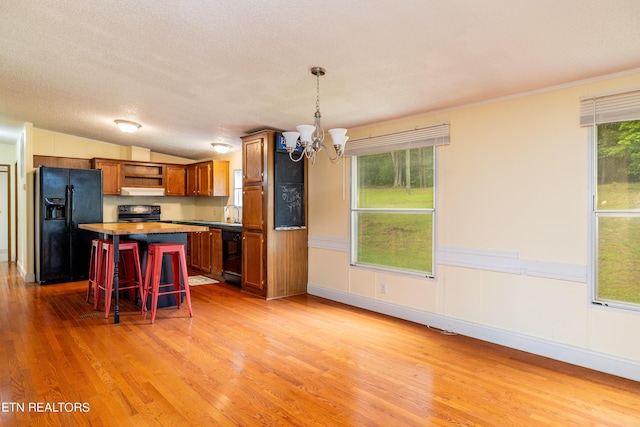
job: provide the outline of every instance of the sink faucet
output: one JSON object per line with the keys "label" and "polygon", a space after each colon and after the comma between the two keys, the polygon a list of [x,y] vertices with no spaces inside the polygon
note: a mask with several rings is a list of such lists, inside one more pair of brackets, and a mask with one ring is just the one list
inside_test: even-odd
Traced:
{"label": "sink faucet", "polygon": [[225,207],[225,211],[226,209],[228,213],[230,213],[229,210],[231,208],[235,208],[236,212],[236,214],[233,218],[233,222],[236,223],[240,223],[240,207],[236,205],[228,205],[226,206]]}

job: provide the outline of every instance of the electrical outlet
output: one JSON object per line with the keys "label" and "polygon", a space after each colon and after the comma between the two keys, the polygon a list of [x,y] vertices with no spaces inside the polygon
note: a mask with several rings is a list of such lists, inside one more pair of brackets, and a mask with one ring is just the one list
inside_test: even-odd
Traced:
{"label": "electrical outlet", "polygon": [[383,282],[381,282],[380,285],[380,294],[385,295],[386,295],[387,291],[387,284]]}

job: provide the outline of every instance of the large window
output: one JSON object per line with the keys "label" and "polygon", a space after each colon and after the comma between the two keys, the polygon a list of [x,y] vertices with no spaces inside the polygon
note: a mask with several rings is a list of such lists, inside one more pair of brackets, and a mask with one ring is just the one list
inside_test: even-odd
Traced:
{"label": "large window", "polygon": [[640,309],[640,121],[625,121],[617,123],[597,124],[597,179],[595,203],[595,215],[597,235],[596,301],[617,302],[636,304]]}
{"label": "large window", "polygon": [[434,146],[376,154],[357,156],[353,159],[353,166],[356,178],[354,193],[352,214],[353,234],[353,262],[357,264],[404,270],[432,275],[433,268],[434,187]]}
{"label": "large window", "polygon": [[621,94],[609,95],[582,101],[582,122],[593,126],[593,147],[594,169],[593,177],[594,273],[593,299],[597,303],[627,308],[640,309],[640,119],[640,92],[630,92]]}
{"label": "large window", "polygon": [[434,277],[435,218],[436,214],[435,203],[436,150],[434,146],[448,143],[448,123],[419,130],[351,142],[352,167],[351,240],[351,260],[354,265],[413,273],[430,277]]}

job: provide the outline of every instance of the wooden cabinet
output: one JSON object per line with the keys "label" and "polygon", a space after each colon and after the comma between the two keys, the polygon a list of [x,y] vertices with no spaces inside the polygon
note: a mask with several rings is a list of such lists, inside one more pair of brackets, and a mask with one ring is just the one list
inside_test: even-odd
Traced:
{"label": "wooden cabinet", "polygon": [[224,196],[228,197],[230,194],[230,186],[229,165],[229,161],[213,161],[213,172],[212,195],[215,196]]}
{"label": "wooden cabinet", "polygon": [[166,177],[165,180],[165,195],[170,196],[186,196],[186,167],[181,165],[166,165],[165,170]]}
{"label": "wooden cabinet", "polygon": [[189,233],[187,242],[189,257],[188,263],[190,267],[206,273],[211,273],[211,231],[204,231],[200,232]]}
{"label": "wooden cabinet", "polygon": [[122,187],[129,187],[152,188],[160,188],[164,187],[165,174],[164,172],[165,164],[131,161],[122,161]]}
{"label": "wooden cabinet", "polygon": [[212,274],[218,276],[222,276],[223,272],[223,254],[222,231],[221,229],[211,228],[211,266],[210,270]]}
{"label": "wooden cabinet", "polygon": [[196,269],[206,274],[210,273],[221,278],[223,273],[222,245],[222,230],[215,228],[209,228],[209,231],[203,232],[188,233],[187,238],[187,263],[190,268]]}
{"label": "wooden cabinet", "polygon": [[264,169],[267,159],[264,158],[264,153],[265,137],[259,137],[257,138],[248,140],[243,142],[243,185],[262,184],[264,177]]}
{"label": "wooden cabinet", "polygon": [[[275,229],[275,164],[276,158],[275,141],[276,133],[272,131],[262,131],[243,137],[243,247],[242,254],[243,260],[242,287],[244,291],[268,298],[274,298],[306,293],[308,276],[307,260],[308,254],[307,244],[308,234],[306,227],[298,227],[286,229]],[[307,199],[306,184],[301,186],[303,202],[306,207]],[[306,169],[303,170],[305,184],[307,179]],[[278,156],[288,161],[288,156]]]}
{"label": "wooden cabinet", "polygon": [[229,196],[229,161],[220,160],[201,162],[185,166],[181,165],[95,158],[91,160],[91,168],[103,170],[103,195],[122,195],[122,187],[155,188],[164,188],[166,196]]}
{"label": "wooden cabinet", "polygon": [[243,246],[242,285],[243,290],[263,296],[266,296],[265,287],[266,283],[264,262],[265,258],[265,247],[263,233],[254,231],[245,231],[243,234]]}
{"label": "wooden cabinet", "polygon": [[243,186],[243,227],[249,229],[263,231],[264,212],[263,207],[265,205],[263,202],[264,193],[262,185],[256,185],[252,186]]}
{"label": "wooden cabinet", "polygon": [[122,169],[122,164],[120,160],[94,158],[92,161],[92,169],[102,169],[103,193],[105,195],[121,195]]}
{"label": "wooden cabinet", "polygon": [[186,192],[187,196],[229,196],[229,161],[208,161],[189,165],[186,168]]}
{"label": "wooden cabinet", "polygon": [[122,187],[155,188],[163,188],[166,180],[164,164],[122,160],[94,158],[92,161],[92,168],[103,170],[103,195],[122,195]]}
{"label": "wooden cabinet", "polygon": [[185,167],[186,179],[186,196],[196,196],[198,191],[197,184],[197,164],[192,164]]}

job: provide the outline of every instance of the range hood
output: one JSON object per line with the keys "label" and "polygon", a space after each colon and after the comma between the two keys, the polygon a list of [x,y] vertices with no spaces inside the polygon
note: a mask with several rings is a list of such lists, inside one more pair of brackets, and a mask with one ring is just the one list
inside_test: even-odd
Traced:
{"label": "range hood", "polygon": [[156,187],[151,188],[141,187],[121,187],[121,195],[126,196],[165,196],[165,189]]}

